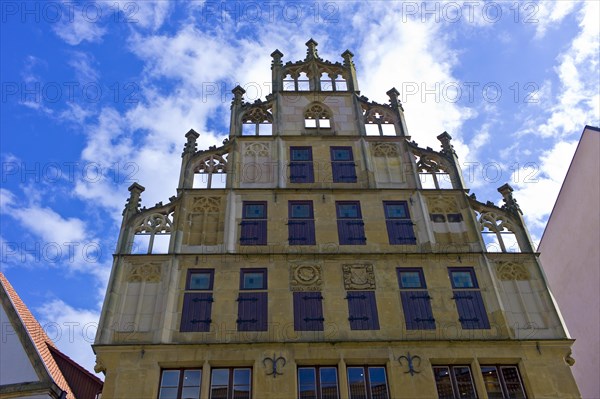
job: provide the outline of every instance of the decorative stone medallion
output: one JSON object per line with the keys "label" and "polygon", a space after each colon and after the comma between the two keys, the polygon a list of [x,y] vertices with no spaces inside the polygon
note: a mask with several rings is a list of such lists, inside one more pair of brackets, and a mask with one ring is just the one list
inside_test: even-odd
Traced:
{"label": "decorative stone medallion", "polygon": [[375,289],[375,282],[374,269],[372,264],[347,264],[343,266],[343,276],[345,289],[348,290]]}
{"label": "decorative stone medallion", "polygon": [[529,280],[531,277],[529,272],[523,264],[516,263],[510,262],[501,262],[496,266],[496,270],[499,280]]}
{"label": "decorative stone medallion", "polygon": [[293,291],[317,291],[321,289],[322,281],[322,271],[320,265],[312,264],[301,264],[299,265],[292,265],[290,271],[290,289]]}
{"label": "decorative stone medallion", "polygon": [[126,282],[144,282],[157,283],[161,281],[161,265],[158,263],[149,263],[147,264],[142,264],[130,265],[126,270]]}

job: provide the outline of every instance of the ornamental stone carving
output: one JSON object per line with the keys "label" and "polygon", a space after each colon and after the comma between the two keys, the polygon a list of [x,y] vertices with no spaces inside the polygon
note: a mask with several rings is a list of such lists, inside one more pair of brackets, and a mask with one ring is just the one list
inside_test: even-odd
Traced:
{"label": "ornamental stone carving", "polygon": [[205,212],[219,212],[220,208],[220,204],[221,200],[220,197],[194,197],[192,205],[192,212],[198,213]]}
{"label": "ornamental stone carving", "polygon": [[127,282],[142,282],[157,283],[161,281],[161,263],[148,263],[146,264],[129,265],[126,270],[126,276],[125,278]]}
{"label": "ornamental stone carving", "polygon": [[245,145],[244,156],[260,157],[270,157],[270,144],[268,143],[254,142],[256,143],[249,143]]}
{"label": "ornamental stone carving", "polygon": [[344,285],[346,290],[376,289],[375,280],[374,269],[372,264],[347,264],[343,266],[343,275]]}
{"label": "ornamental stone carving", "polygon": [[436,197],[431,197],[427,199],[429,211],[431,213],[437,214],[438,213],[444,214],[451,213],[458,213],[458,207],[454,197],[444,196],[438,196]]}
{"label": "ornamental stone carving", "polygon": [[292,265],[290,271],[290,291],[318,291],[321,289],[322,281],[322,270],[320,265],[312,264],[302,264],[298,265]]}
{"label": "ornamental stone carving", "polygon": [[529,280],[531,277],[529,272],[522,263],[521,264],[510,262],[500,262],[496,267],[496,272],[500,280]]}
{"label": "ornamental stone carving", "polygon": [[399,157],[399,150],[397,145],[393,143],[372,143],[373,153],[375,157]]}

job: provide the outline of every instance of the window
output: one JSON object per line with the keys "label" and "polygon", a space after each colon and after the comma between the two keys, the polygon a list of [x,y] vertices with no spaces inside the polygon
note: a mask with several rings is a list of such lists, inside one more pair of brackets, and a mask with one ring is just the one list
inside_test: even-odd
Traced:
{"label": "window", "polygon": [[213,368],[211,374],[210,399],[251,399],[251,368]]}
{"label": "window", "polygon": [[288,201],[288,235],[289,245],[315,245],[315,230],[313,209],[313,205],[312,201]]}
{"label": "window", "polygon": [[348,301],[349,317],[350,326],[352,330],[379,330],[379,324],[375,293],[374,291],[349,291],[345,299]]}
{"label": "window", "polygon": [[434,366],[433,369],[435,379],[438,393],[440,399],[473,399],[477,398],[473,380],[472,377],[470,367],[465,365],[459,366]]}
{"label": "window", "polygon": [[380,110],[372,110],[366,113],[365,122],[365,130],[367,136],[396,136],[396,131],[394,123],[395,119],[392,114],[386,111]]}
{"label": "window", "polygon": [[269,110],[258,107],[255,107],[244,113],[242,117],[242,136],[257,135],[272,135],[272,128],[273,116]]}
{"label": "window", "polygon": [[241,227],[240,245],[267,245],[267,202],[262,202],[244,201],[243,203]]}
{"label": "window", "polygon": [[350,399],[388,399],[389,397],[386,373],[385,367],[379,366],[362,367],[348,366],[347,369],[347,374],[350,397]]}
{"label": "window", "polygon": [[200,389],[202,372],[201,369],[180,369],[178,370],[162,370],[159,389],[159,399],[198,399],[200,396]]}
{"label": "window", "polygon": [[352,147],[331,147],[330,150],[333,181],[335,183],[353,183],[357,181],[357,178],[353,156]]}
{"label": "window", "polygon": [[306,110],[304,115],[305,121],[305,128],[310,129],[316,129],[317,131],[321,129],[326,129],[328,130],[332,127],[331,124],[332,113],[322,104],[314,103]]}
{"label": "window", "polygon": [[336,203],[337,225],[340,245],[366,245],[366,239],[360,206],[359,201],[337,201]]}
{"label": "window", "polygon": [[324,323],[322,303],[323,298],[321,292],[294,292],[293,295],[294,319],[294,327],[295,331],[324,331],[323,321]]}
{"label": "window", "polygon": [[479,289],[474,270],[472,267],[465,268],[449,268],[449,272],[453,291],[453,299],[455,300],[459,315],[459,319],[463,329],[489,329],[490,326],[481,293]]}
{"label": "window", "polygon": [[212,305],[213,301],[213,295],[212,293],[214,277],[214,269],[190,269],[187,274],[186,283],[186,290],[184,297],[180,329],[181,332],[205,332],[210,331]]}
{"label": "window", "polygon": [[238,331],[267,331],[268,325],[268,299],[266,291],[258,291],[267,289],[267,269],[242,269],[240,277],[240,291],[254,291],[252,292],[240,292],[237,299],[238,305],[238,314],[237,323]]}
{"label": "window", "polygon": [[422,268],[399,268],[397,270],[404,316],[407,330],[435,329],[436,327],[432,312],[431,301],[426,285]]}
{"label": "window", "polygon": [[312,147],[290,147],[290,183],[310,183],[314,182],[314,176],[312,152]]}
{"label": "window", "polygon": [[416,238],[414,233],[413,224],[410,217],[408,206],[406,201],[384,201],[383,203],[387,229],[389,242],[391,245],[408,244],[416,244]]}
{"label": "window", "polygon": [[317,366],[313,367],[298,367],[298,387],[299,391],[298,396],[299,399],[339,399],[339,393],[337,373],[337,367],[320,366],[322,367]]}
{"label": "window", "polygon": [[505,399],[512,398],[523,399],[527,397],[525,393],[520,375],[517,367],[501,365],[498,366],[482,365],[481,370],[486,390],[490,399]]}

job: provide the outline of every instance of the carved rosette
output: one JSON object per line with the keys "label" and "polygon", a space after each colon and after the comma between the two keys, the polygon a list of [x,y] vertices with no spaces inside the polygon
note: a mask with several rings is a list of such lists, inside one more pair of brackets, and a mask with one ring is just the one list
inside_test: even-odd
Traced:
{"label": "carved rosette", "polygon": [[344,285],[346,290],[353,290],[374,289],[376,288],[375,281],[374,269],[372,264],[347,264],[343,266],[343,275]]}
{"label": "carved rosette", "polygon": [[125,273],[125,278],[127,282],[142,282],[157,283],[161,281],[161,263],[144,263],[146,264],[141,264],[127,265]]}
{"label": "carved rosette", "polygon": [[529,280],[531,277],[529,272],[523,264],[511,262],[499,262],[496,267],[496,271],[497,275],[500,280]]}
{"label": "carved rosette", "polygon": [[255,143],[248,143],[245,145],[244,154],[245,156],[258,157],[269,157],[271,151],[269,143],[253,142]]}
{"label": "carved rosette", "polygon": [[322,269],[320,265],[312,264],[302,264],[298,265],[292,265],[290,269],[290,291],[317,291],[321,290],[322,280]]}

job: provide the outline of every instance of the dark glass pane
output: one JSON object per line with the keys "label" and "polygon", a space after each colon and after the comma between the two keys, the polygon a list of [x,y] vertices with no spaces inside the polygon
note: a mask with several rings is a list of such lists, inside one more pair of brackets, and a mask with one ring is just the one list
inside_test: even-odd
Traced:
{"label": "dark glass pane", "polygon": [[300,395],[300,399],[311,399],[316,398],[316,374],[314,368],[298,368],[298,380]]}
{"label": "dark glass pane", "polygon": [[293,146],[290,150],[291,154],[291,160],[294,161],[308,161],[312,160],[311,150],[308,148],[293,148]]}
{"label": "dark glass pane", "polygon": [[381,367],[369,367],[369,375],[371,394],[371,399],[388,399],[387,386],[385,368]]}
{"label": "dark glass pane", "polygon": [[453,391],[452,384],[448,367],[435,367],[433,368],[438,394],[440,399],[454,399],[454,395]]}
{"label": "dark glass pane", "polygon": [[250,399],[250,386],[234,386],[233,391],[233,399]]}
{"label": "dark glass pane", "polygon": [[332,149],[331,153],[332,155],[332,160],[335,161],[345,161],[352,160],[352,153],[350,149]]}
{"label": "dark glass pane", "polygon": [[465,367],[453,367],[455,378],[457,385],[458,392],[461,398],[476,398],[475,390],[473,384],[469,367],[463,366]]}
{"label": "dark glass pane", "polygon": [[266,216],[266,205],[264,204],[245,204],[244,207],[244,218],[265,218]]}
{"label": "dark glass pane", "polygon": [[178,370],[164,370],[162,374],[161,385],[161,387],[176,387],[179,385],[179,381],[180,371]]}
{"label": "dark glass pane", "polygon": [[406,204],[385,204],[386,216],[388,218],[406,218],[408,217],[407,208]]}
{"label": "dark glass pane", "polygon": [[291,215],[289,215],[293,218],[312,218],[311,205],[307,203],[304,204],[292,204],[291,207]]}
{"label": "dark glass pane", "polygon": [[211,387],[211,391],[210,398],[213,399],[229,399],[228,396],[228,386],[213,386]]}
{"label": "dark glass pane", "polygon": [[334,367],[324,367],[320,369],[320,377],[321,383],[322,385],[326,385],[335,384],[337,387],[337,369]]}
{"label": "dark glass pane", "polygon": [[417,271],[400,271],[401,288],[422,288],[423,286],[420,273]]}
{"label": "dark glass pane", "polygon": [[510,398],[518,398],[516,399],[526,398],[526,397],[519,375],[517,367],[501,367],[502,376]]}
{"label": "dark glass pane", "polygon": [[243,289],[262,289],[265,287],[264,280],[264,272],[243,272]]}
{"label": "dark glass pane", "polygon": [[235,369],[234,372],[234,382],[233,380],[234,385],[245,385],[249,386],[250,384],[250,369]]}
{"label": "dark glass pane", "polygon": [[445,215],[441,214],[430,214],[430,219],[431,217],[432,222],[438,223],[442,223],[446,221]]}
{"label": "dark glass pane", "polygon": [[211,386],[227,386],[229,383],[229,370],[227,369],[213,369],[212,371]]}
{"label": "dark glass pane", "polygon": [[470,271],[451,271],[452,280],[454,288],[474,288],[475,286],[473,280],[472,275]]}
{"label": "dark glass pane", "polygon": [[490,399],[503,399],[503,395],[502,388],[500,382],[498,373],[496,367],[490,366],[482,366],[481,370],[484,382],[484,385]]}
{"label": "dark glass pane", "polygon": [[356,204],[337,204],[337,207],[339,218],[359,218],[359,206]]}
{"label": "dark glass pane", "polygon": [[178,388],[177,387],[173,387],[171,388],[161,388],[160,390],[159,399],[177,399]]}
{"label": "dark glass pane", "polygon": [[448,222],[453,223],[458,223],[462,221],[462,214],[458,213],[459,214],[448,214],[447,216]]}
{"label": "dark glass pane", "polygon": [[194,387],[198,386],[198,388],[201,384],[201,370],[185,370],[184,372],[183,385],[185,387]]}
{"label": "dark glass pane", "polygon": [[206,290],[211,289],[211,279],[212,273],[208,272],[195,272],[191,273],[190,272],[189,290]]}
{"label": "dark glass pane", "polygon": [[200,386],[197,386],[193,387],[184,387],[182,390],[182,394],[181,399],[199,399],[200,393]]}
{"label": "dark glass pane", "polygon": [[364,367],[349,367],[347,369],[348,381],[350,393],[350,399],[367,399],[366,383],[365,382]]}

